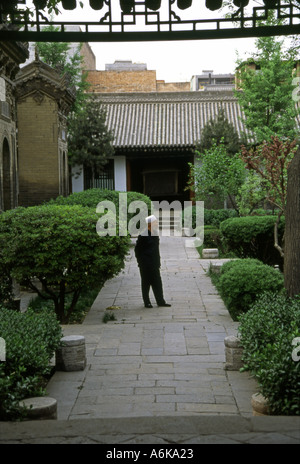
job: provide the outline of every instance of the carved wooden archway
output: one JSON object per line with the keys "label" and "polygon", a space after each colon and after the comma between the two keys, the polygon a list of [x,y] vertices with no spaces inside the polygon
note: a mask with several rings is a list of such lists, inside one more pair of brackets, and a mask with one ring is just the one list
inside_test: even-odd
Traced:
{"label": "carved wooden archway", "polygon": [[[0,40],[43,41],[90,42],[149,41],[233,38],[299,34],[300,30],[300,0],[260,0],[260,4],[251,0],[83,0],[84,9],[93,12],[93,20],[60,21],[56,19],[51,19],[47,7],[56,0],[32,0],[36,7],[29,9],[30,0],[0,0]],[[56,3],[61,11],[66,10],[70,12],[70,16],[73,11],[80,10],[80,0],[62,0]],[[268,19],[270,12],[274,13],[276,19],[280,22],[271,26],[261,25]],[[43,31],[43,26],[52,24],[59,30],[50,33]],[[81,32],[70,30],[68,26],[77,26],[81,27]]]}

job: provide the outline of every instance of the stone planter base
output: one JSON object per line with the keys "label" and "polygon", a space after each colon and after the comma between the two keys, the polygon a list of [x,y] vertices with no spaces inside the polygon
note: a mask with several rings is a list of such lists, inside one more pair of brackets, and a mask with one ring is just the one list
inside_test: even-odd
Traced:
{"label": "stone planter base", "polygon": [[205,259],[214,259],[219,258],[219,250],[217,249],[203,249],[202,252],[202,258]]}
{"label": "stone planter base", "polygon": [[56,366],[57,370],[70,372],[84,370],[86,366],[86,356],[85,337],[77,335],[73,335],[61,338],[61,347],[57,350],[56,355]]}
{"label": "stone planter base", "polygon": [[255,393],[257,394],[252,395],[251,402],[253,414],[253,416],[265,416],[269,414],[268,402],[266,398],[261,394],[259,393]]}
{"label": "stone planter base", "polygon": [[53,420],[57,419],[57,400],[49,397],[34,397],[32,398],[28,398],[20,401],[19,403],[20,407],[26,407],[27,411],[27,415],[26,420]]}
{"label": "stone planter base", "polygon": [[241,346],[240,341],[237,337],[233,336],[229,336],[224,339],[226,360],[225,369],[235,371],[240,370],[243,366],[242,358],[242,354],[243,350]]}

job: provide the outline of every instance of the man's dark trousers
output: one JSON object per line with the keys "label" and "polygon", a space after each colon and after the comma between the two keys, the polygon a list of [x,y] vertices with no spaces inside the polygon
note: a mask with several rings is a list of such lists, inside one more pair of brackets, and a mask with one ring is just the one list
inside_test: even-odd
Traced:
{"label": "man's dark trousers", "polygon": [[142,294],[145,306],[146,305],[150,304],[149,292],[151,286],[158,305],[164,305],[165,303],[163,295],[163,287],[160,272],[161,260],[160,262],[159,243],[159,237],[156,233],[152,235],[150,230],[146,231],[138,237],[135,248],[135,253],[139,266],[141,277]]}
{"label": "man's dark trousers", "polygon": [[163,293],[163,289],[161,277],[159,268],[155,269],[149,269],[144,267],[140,267],[141,280],[142,294],[143,300],[145,305],[150,304],[149,294],[151,286],[155,297],[155,299],[158,305],[162,305],[165,303]]}

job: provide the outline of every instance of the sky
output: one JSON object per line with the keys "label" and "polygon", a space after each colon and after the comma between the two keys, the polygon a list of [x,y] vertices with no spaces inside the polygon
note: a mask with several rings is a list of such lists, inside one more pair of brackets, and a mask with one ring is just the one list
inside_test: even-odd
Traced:
{"label": "sky", "polygon": [[[255,39],[237,39],[178,41],[165,42],[97,43],[89,43],[96,57],[96,70],[105,70],[105,64],[111,64],[118,60],[123,60],[147,64],[147,69],[156,71],[157,79],[169,82],[185,82],[190,81],[193,75],[202,74],[202,70],[211,70],[215,73],[221,74],[234,73],[238,54],[240,58],[248,58],[255,51]],[[61,14],[57,19],[72,20],[94,20],[102,14],[90,8],[88,0],[84,0],[84,9],[78,8],[73,11],[67,11],[60,8]],[[192,18],[216,18],[216,12],[210,12],[204,5],[199,8],[199,2],[194,1],[192,7],[184,11],[176,9],[182,19]],[[166,0],[162,0],[161,16],[164,20],[164,5],[168,6]],[[29,4],[33,0],[27,0]]]}

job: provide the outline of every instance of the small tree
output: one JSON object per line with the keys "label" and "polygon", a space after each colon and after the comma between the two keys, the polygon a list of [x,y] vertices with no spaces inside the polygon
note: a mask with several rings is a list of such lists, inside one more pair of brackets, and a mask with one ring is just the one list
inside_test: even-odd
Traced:
{"label": "small tree", "polygon": [[[79,206],[60,206],[46,205],[37,207],[21,208],[3,213],[0,217],[0,263],[11,269],[11,274],[19,283],[29,287],[39,294],[43,298],[53,300],[56,314],[60,322],[67,322],[77,302],[82,290],[88,287],[98,286],[118,273],[124,267],[124,260],[129,248],[129,237],[110,236],[98,237],[96,230],[96,224],[99,217],[94,211],[88,208]],[[66,308],[65,299],[67,294],[72,294],[72,300],[70,306]],[[42,288],[36,282],[42,284]]]}
{"label": "small tree", "polygon": [[296,141],[291,142],[287,141],[284,142],[277,137],[272,137],[270,142],[264,142],[256,148],[247,149],[246,147],[242,147],[242,156],[247,168],[256,172],[260,177],[263,183],[264,189],[266,193],[266,199],[278,209],[278,216],[274,230],[274,245],[283,258],[284,254],[283,248],[278,244],[278,225],[281,217],[284,212],[286,204],[288,174],[288,168],[295,154],[296,148]]}
{"label": "small tree", "polygon": [[[71,44],[66,42],[42,42],[36,44],[37,49],[41,59],[50,66],[57,70],[62,75],[66,74],[69,79],[69,84],[70,88],[73,88],[76,94],[76,98],[72,110],[73,114],[81,111],[81,108],[86,98],[85,92],[89,89],[89,84],[86,79],[87,73],[83,72],[83,57],[81,54],[81,50],[82,44],[79,44],[77,48],[71,48]],[[56,32],[60,30],[56,26],[50,25],[43,28],[43,32]]]}
{"label": "small tree", "polygon": [[190,169],[189,188],[195,191],[196,199],[203,200],[210,197],[217,197],[220,201],[225,201],[229,195],[233,205],[235,205],[234,198],[245,179],[246,172],[242,161],[238,155],[229,155],[224,143],[223,138],[218,145],[216,141],[213,141],[212,147],[201,152],[197,151],[199,164],[189,163]]}
{"label": "small tree", "polygon": [[200,142],[198,146],[198,150],[201,151],[211,148],[215,140],[218,145],[222,139],[225,146],[229,154],[234,154],[240,151],[241,142],[240,141],[239,136],[233,125],[229,122],[225,115],[224,109],[221,108],[216,118],[209,121],[204,127],[201,134],[201,138]]}
{"label": "small tree", "polygon": [[[245,62],[238,62],[238,68],[239,84],[240,90],[236,91],[236,95],[245,115],[244,122],[245,126],[254,136],[256,143],[260,144],[264,141],[270,141],[271,137],[276,135],[283,140],[287,138],[293,140],[297,133],[296,119],[299,111],[292,98],[294,88],[293,79],[293,74],[295,54],[295,50],[291,49],[284,52],[284,42],[275,37],[262,37],[257,39],[256,44],[257,50],[255,55],[250,59]],[[269,22],[273,20],[270,15]]]}
{"label": "small tree", "polygon": [[107,157],[112,156],[114,152],[112,144],[113,138],[112,132],[107,129],[106,122],[106,112],[99,101],[96,97],[91,97],[85,104],[81,112],[73,115],[69,122],[69,156],[71,165],[83,165],[91,170],[93,180],[100,173],[103,167],[107,162]]}

